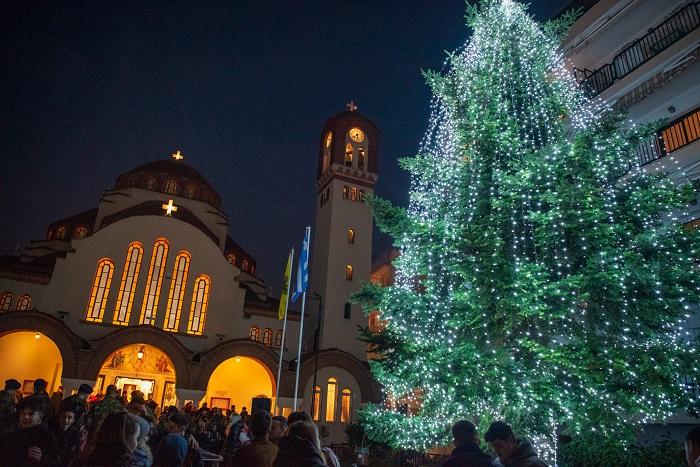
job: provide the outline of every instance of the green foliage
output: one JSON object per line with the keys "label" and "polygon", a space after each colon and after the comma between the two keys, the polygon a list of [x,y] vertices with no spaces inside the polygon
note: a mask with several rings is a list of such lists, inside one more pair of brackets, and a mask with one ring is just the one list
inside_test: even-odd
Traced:
{"label": "green foliage", "polygon": [[647,445],[636,443],[627,448],[621,443],[614,440],[606,440],[602,443],[588,439],[583,439],[565,444],[561,451],[561,462],[564,467],[586,467],[590,466],[609,467],[631,466],[638,467],[686,467],[686,463],[684,445],[672,439],[669,435],[665,435],[659,442]]}

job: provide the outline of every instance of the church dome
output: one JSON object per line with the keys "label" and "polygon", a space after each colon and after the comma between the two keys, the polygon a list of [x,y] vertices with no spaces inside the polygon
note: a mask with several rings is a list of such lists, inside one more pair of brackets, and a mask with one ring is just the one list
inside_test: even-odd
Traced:
{"label": "church dome", "polygon": [[170,159],[163,159],[143,164],[119,176],[115,184],[115,189],[123,189],[133,187],[145,189],[202,201],[218,209],[221,205],[221,197],[201,174],[194,168],[180,160]]}

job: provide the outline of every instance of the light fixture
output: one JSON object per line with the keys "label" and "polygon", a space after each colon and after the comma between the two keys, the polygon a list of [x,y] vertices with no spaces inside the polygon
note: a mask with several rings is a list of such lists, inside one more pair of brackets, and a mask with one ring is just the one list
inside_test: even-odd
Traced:
{"label": "light fixture", "polygon": [[240,360],[240,356],[237,356],[236,358],[236,362],[240,362],[241,358]]}
{"label": "light fixture", "polygon": [[144,346],[141,346],[138,352],[137,353],[137,357],[140,361],[144,356]]}
{"label": "light fixture", "polygon": [[671,106],[667,109],[669,113],[675,113],[676,110],[674,106]]}
{"label": "light fixture", "polygon": [[39,339],[40,338],[40,334],[38,331],[35,336],[36,339]]}

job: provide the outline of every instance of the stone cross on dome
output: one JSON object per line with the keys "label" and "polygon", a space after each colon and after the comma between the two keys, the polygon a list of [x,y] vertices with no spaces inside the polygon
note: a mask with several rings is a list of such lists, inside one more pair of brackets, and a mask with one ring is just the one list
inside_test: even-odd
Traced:
{"label": "stone cross on dome", "polygon": [[346,108],[347,106],[351,112],[357,110],[358,107],[355,104],[354,106],[354,101],[351,100],[350,103],[346,104]]}
{"label": "stone cross on dome", "polygon": [[179,160],[183,159],[183,157],[185,156],[181,155],[181,153],[179,149],[176,153],[172,154],[172,156],[175,160]]}
{"label": "stone cross on dome", "polygon": [[166,210],[166,211],[165,215],[170,216],[172,216],[172,212],[173,212],[177,211],[177,207],[173,205],[173,201],[171,198],[168,203],[169,204],[163,204],[161,208]]}

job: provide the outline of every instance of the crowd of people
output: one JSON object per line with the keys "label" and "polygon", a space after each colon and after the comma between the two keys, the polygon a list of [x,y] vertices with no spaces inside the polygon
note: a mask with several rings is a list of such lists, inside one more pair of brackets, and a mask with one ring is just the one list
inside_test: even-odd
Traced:
{"label": "crowd of people", "polygon": [[[262,410],[249,415],[245,407],[239,414],[233,406],[225,410],[218,408],[208,409],[205,403],[199,410],[188,404],[181,411],[174,405],[161,410],[156,403],[139,391],[132,391],[129,400],[113,385],[108,386],[101,397],[92,397],[93,388],[86,384],[81,385],[76,394],[63,398],[59,390],[50,397],[46,392],[46,381],[39,379],[34,382],[34,394],[23,398],[18,380],[9,379],[0,394],[0,467],[36,466],[77,467],[164,467],[203,466],[206,460],[223,467],[340,467],[339,459],[331,449],[322,446],[317,428],[308,413],[302,411],[291,413],[287,419]],[[503,421],[495,421],[484,434],[484,439],[498,457],[494,459],[480,448],[476,425],[469,421],[461,419],[452,426],[454,448],[444,467],[547,467],[526,439],[516,437],[511,427]],[[700,467],[700,424],[687,431],[685,446],[688,467]]]}

